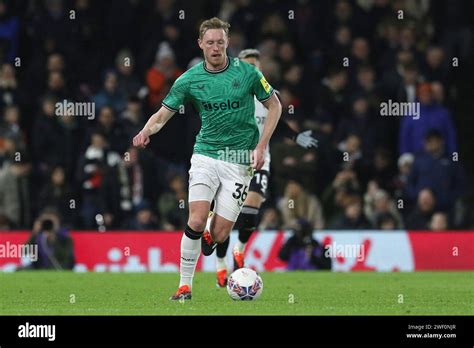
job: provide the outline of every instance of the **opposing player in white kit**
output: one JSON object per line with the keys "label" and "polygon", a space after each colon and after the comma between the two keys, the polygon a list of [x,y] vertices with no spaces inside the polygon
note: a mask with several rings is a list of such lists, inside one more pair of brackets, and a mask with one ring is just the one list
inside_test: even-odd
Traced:
{"label": "opposing player in white kit", "polygon": [[[240,214],[234,227],[239,230],[238,239],[233,248],[234,269],[242,268],[244,265],[244,248],[251,235],[257,226],[257,221],[260,207],[265,200],[266,192],[269,179],[270,163],[270,152],[268,146],[265,153],[265,161],[262,169],[256,171],[250,183],[247,196]],[[276,131],[284,137],[292,139],[299,145],[305,148],[317,147],[317,140],[311,136],[311,130],[298,133],[292,130],[284,120],[280,120],[277,126]],[[217,256],[216,261],[217,281],[217,285],[221,287],[225,287],[227,280],[227,267],[225,258],[229,244],[229,237],[225,242],[217,245],[216,252]],[[260,69],[260,54],[258,50],[254,49],[246,49],[239,53],[239,58],[244,61]],[[255,97],[255,117],[260,134],[262,134],[268,111]],[[209,233],[205,230],[203,240],[210,239]]]}

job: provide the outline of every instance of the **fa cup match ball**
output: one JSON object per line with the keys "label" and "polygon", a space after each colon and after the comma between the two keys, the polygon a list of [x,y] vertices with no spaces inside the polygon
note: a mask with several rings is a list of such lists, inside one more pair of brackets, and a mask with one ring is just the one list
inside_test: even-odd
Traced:
{"label": "fa cup match ball", "polygon": [[253,300],[257,299],[261,295],[263,288],[263,282],[261,278],[254,270],[247,268],[240,268],[232,273],[228,279],[227,287],[227,291],[230,297],[235,300]]}

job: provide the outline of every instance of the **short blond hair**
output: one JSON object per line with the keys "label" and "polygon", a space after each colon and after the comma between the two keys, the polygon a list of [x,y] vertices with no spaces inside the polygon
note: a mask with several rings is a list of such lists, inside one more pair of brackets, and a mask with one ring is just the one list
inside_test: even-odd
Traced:
{"label": "short blond hair", "polygon": [[210,29],[223,29],[228,37],[229,33],[230,24],[216,17],[213,17],[213,18],[203,21],[199,29],[199,39],[202,39],[206,31]]}

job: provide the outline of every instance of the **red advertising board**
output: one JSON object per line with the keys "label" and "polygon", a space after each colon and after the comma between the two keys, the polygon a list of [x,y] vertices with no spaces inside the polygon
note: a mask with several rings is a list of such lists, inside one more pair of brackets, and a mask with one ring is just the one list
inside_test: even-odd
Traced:
{"label": "red advertising board", "polygon": [[[407,271],[430,270],[474,270],[474,233],[467,231],[431,232],[383,231],[319,231],[314,234],[316,239],[327,245],[331,245],[333,252],[333,271]],[[76,263],[75,271],[120,272],[177,272],[179,268],[179,252],[182,233],[162,231],[145,232],[129,231],[107,231],[102,233],[95,231],[76,231],[71,233],[74,240]],[[278,231],[267,231],[254,234],[247,245],[246,254],[246,265],[260,271],[284,270],[286,264],[278,258],[278,252],[290,233]],[[10,246],[22,244],[29,237],[29,232],[0,232],[0,270],[12,271],[21,263],[27,261],[9,252]],[[215,257],[200,257],[197,270],[213,271],[215,266]],[[231,244],[237,239],[235,231],[231,236]]]}
{"label": "red advertising board", "polygon": [[434,265],[438,265],[439,269],[466,270],[474,270],[474,233],[469,231],[461,232],[463,231],[435,233],[423,232],[419,232],[412,232],[408,234],[409,236],[412,249],[416,251],[413,255],[414,259],[414,268],[417,270],[432,270]]}

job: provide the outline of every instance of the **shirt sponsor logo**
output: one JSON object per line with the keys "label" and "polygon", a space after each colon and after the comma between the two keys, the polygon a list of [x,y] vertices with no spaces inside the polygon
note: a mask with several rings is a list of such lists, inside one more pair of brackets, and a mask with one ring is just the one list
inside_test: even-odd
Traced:
{"label": "shirt sponsor logo", "polygon": [[234,110],[240,108],[240,102],[238,101],[232,101],[228,99],[228,100],[221,102],[209,103],[211,102],[202,102],[203,106],[206,111],[219,111]]}

